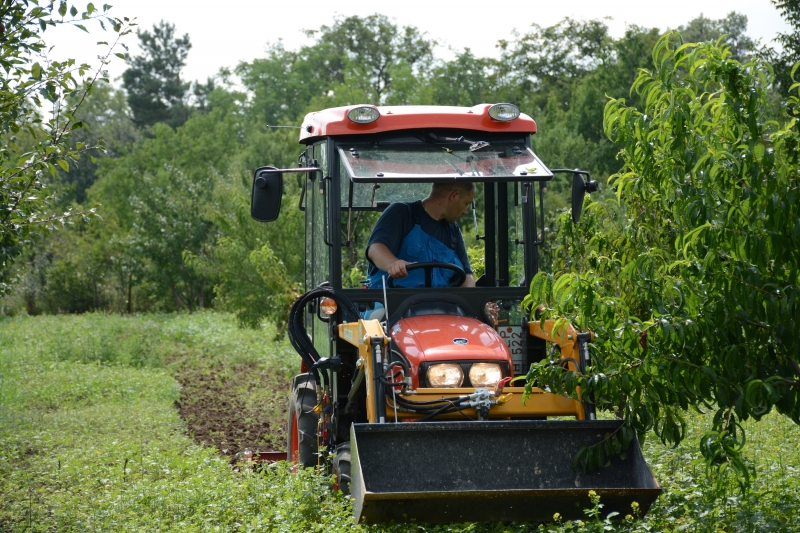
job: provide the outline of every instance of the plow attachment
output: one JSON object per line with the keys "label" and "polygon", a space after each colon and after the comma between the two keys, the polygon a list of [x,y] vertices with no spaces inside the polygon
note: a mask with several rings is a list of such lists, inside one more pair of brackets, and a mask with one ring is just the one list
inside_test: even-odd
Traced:
{"label": "plow attachment", "polygon": [[631,503],[637,502],[642,517],[662,491],[643,458],[637,439],[630,443],[625,460],[614,459],[610,466],[587,475],[579,466],[575,472],[570,465],[579,445],[595,445],[622,423],[613,421],[503,421],[376,424],[354,424],[351,428],[352,479],[351,486],[356,521],[365,523],[406,522],[413,520],[424,523],[495,521],[520,521],[543,522],[552,521],[554,513],[560,513],[564,520],[586,518],[583,509],[592,507],[588,492],[593,489],[601,498],[603,517],[615,510],[622,516],[631,513]]}

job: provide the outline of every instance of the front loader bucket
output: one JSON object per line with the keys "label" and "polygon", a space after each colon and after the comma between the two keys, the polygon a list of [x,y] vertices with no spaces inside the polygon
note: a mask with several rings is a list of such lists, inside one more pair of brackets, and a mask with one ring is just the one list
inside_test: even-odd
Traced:
{"label": "front loader bucket", "polygon": [[616,459],[607,467],[588,475],[580,468],[572,470],[572,460],[579,446],[596,444],[620,426],[621,421],[540,421],[428,422],[424,423],[354,424],[351,428],[351,486],[356,522],[375,523],[415,521],[425,523],[496,521],[506,522],[515,521],[548,522],[557,512],[565,519],[585,519],[584,509],[593,507],[587,493],[593,489],[601,498],[603,517],[615,510],[622,516],[632,514],[631,504],[638,501],[640,516],[644,515],[661,491],[643,457],[637,439],[631,443],[625,460]]}

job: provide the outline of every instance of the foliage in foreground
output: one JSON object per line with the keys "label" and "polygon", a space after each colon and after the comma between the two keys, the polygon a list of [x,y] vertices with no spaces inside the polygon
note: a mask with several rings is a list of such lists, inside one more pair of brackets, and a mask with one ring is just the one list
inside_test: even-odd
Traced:
{"label": "foliage in foreground", "polygon": [[731,59],[728,49],[718,43],[681,45],[674,34],[661,39],[653,51],[654,70],[641,72],[632,88],[642,99],[642,109],[627,107],[622,100],[610,100],[605,111],[605,130],[610,139],[622,145],[623,170],[610,178],[618,199],[589,205],[582,226],[562,225],[560,266],[555,276],[540,274],[533,282],[529,304],[543,306],[541,316],[565,316],[599,336],[592,346],[593,366],[586,375],[563,371],[559,365],[539,364],[527,375],[530,381],[548,385],[552,390],[573,396],[578,385],[591,394],[600,409],[623,413],[626,429],[608,437],[604,445],[583,449],[577,460],[593,469],[626,447],[635,430],[642,437],[652,430],[663,443],[674,445],[685,439],[688,408],[716,411],[711,426],[700,440],[700,449],[710,469],[734,469],[744,488],[750,483],[751,466],[741,457],[745,439],[744,420],[759,420],[773,409],[800,424],[800,343],[796,334],[800,321],[800,191],[797,166],[800,137],[796,116],[797,96],[790,97],[788,122],[783,126],[765,119],[770,68],[758,60],[743,64]]}
{"label": "foliage in foreground", "polygon": [[55,178],[58,166],[65,171],[84,154],[95,147],[80,142],[73,146],[69,142],[72,131],[87,127],[76,115],[95,82],[100,79],[113,49],[109,48],[94,71],[89,64],[76,64],[73,59],[60,62],[49,60],[47,47],[41,36],[45,30],[58,24],[72,24],[86,32],[85,22],[97,18],[105,30],[103,19],[112,27],[117,39],[130,32],[129,19],[112,18],[107,12],[110,6],[104,4],[102,12],[89,3],[81,14],[73,5],[67,17],[68,3],[43,2],[23,0],[3,3],[0,15],[0,67],[3,71],[0,81],[0,216],[0,293],[5,291],[4,279],[8,274],[8,269],[25,244],[42,236],[47,230],[66,223],[73,216],[94,217],[95,209],[78,212],[53,212],[51,204],[53,192],[47,189],[45,176]]}
{"label": "foliage in foreground", "polygon": [[[285,346],[270,342],[271,333],[238,330],[231,316],[203,313],[195,315],[126,317],[98,315],[21,318],[0,320],[0,530],[5,531],[282,531],[348,531],[518,533],[542,530],[560,533],[568,531],[765,531],[790,530],[797,525],[795,511],[800,505],[800,459],[794,451],[800,446],[800,430],[783,417],[767,416],[760,424],[746,423],[752,443],[747,452],[759,473],[748,496],[741,496],[732,482],[717,484],[706,477],[702,459],[687,445],[669,448],[653,442],[643,449],[665,491],[644,520],[631,522],[621,517],[609,524],[600,500],[581,523],[527,524],[485,524],[353,526],[349,500],[330,492],[328,479],[309,470],[294,474],[282,463],[255,474],[247,469],[237,472],[213,450],[197,446],[188,437],[173,405],[180,391],[164,359],[179,356],[203,370],[208,359],[221,358],[248,364],[260,359],[277,370],[296,362]],[[688,417],[688,440],[698,438],[708,417],[697,415]]]}

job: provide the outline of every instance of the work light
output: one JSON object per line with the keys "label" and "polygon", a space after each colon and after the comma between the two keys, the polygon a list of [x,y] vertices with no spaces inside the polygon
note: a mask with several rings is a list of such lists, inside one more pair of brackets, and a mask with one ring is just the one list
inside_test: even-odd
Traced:
{"label": "work light", "polygon": [[437,364],[429,367],[427,371],[427,377],[431,386],[436,387],[459,387],[463,383],[464,375],[460,365],[454,364]]}
{"label": "work light", "polygon": [[380,113],[377,108],[370,106],[359,106],[348,111],[347,116],[352,121],[361,124],[367,124],[375,121],[380,117]]}
{"label": "work light", "polygon": [[322,300],[320,304],[320,309],[323,314],[330,316],[335,314],[338,308],[337,303],[333,299],[328,297]]}
{"label": "work light", "polygon": [[494,119],[500,121],[512,121],[520,116],[520,109],[515,105],[507,103],[499,103],[490,107],[488,111],[489,116]]}

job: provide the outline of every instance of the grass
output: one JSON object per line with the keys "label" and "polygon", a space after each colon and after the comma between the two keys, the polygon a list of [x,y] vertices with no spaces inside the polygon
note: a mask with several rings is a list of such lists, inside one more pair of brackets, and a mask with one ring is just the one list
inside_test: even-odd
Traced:
{"label": "grass", "polygon": [[[608,531],[800,531],[800,428],[780,416],[770,415],[760,422],[745,424],[749,437],[748,452],[757,474],[750,492],[743,496],[730,478],[708,476],[696,450],[697,439],[709,425],[707,415],[690,415],[688,439],[673,450],[649,439],[643,450],[665,491],[644,521],[607,524],[601,506],[581,524],[463,524],[440,526],[399,525],[384,527],[353,527],[349,501],[328,491],[329,480],[310,471],[292,473],[286,464],[276,464],[263,472],[237,471],[214,448],[196,445],[176,407],[182,393],[176,376],[214,374],[242,380],[232,369],[251,368],[255,375],[287,376],[297,366],[297,357],[285,343],[273,341],[273,330],[239,330],[230,315],[206,313],[190,315],[124,317],[96,315],[1,319],[0,324],[0,532],[45,531],[353,531],[435,532]],[[249,381],[236,389],[247,409],[283,402],[286,392],[260,391]],[[283,431],[271,424],[269,431]]]}

